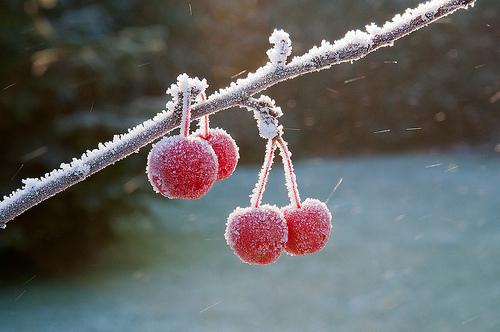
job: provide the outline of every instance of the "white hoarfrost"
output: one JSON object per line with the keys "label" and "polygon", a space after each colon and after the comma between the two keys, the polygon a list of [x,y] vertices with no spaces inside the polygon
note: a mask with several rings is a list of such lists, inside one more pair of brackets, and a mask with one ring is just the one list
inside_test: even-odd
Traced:
{"label": "white hoarfrost", "polygon": [[172,112],[161,111],[153,119],[147,120],[133,128],[128,130],[128,133],[114,136],[112,141],[103,143],[99,143],[97,148],[82,154],[80,159],[73,158],[72,163],[61,163],[60,168],[52,171],[39,178],[30,178],[22,180],[23,187],[14,191],[9,196],[4,196],[2,201],[0,201],[0,228],[4,228],[6,222],[33,206],[46,199],[83,180],[90,175],[111,164],[125,157],[122,151],[129,146],[136,146],[128,155],[134,152],[138,152],[139,148],[150,141],[143,143],[145,134],[149,131],[155,131],[154,127],[172,116]]}
{"label": "white hoarfrost", "polygon": [[[427,25],[432,22],[449,14],[460,8],[466,8],[474,5],[475,0],[434,0],[421,4],[415,9],[406,9],[405,13],[395,15],[391,21],[387,21],[381,28],[374,23],[365,26],[366,32],[360,30],[350,31],[341,39],[336,41],[332,44],[326,41],[322,42],[320,47],[313,47],[309,52],[302,56],[293,58],[288,66],[300,66],[307,63],[312,64],[322,57],[332,57],[341,62],[357,60],[375,49],[386,46],[392,46],[395,40],[400,38]],[[355,49],[365,49],[365,51],[351,58],[345,58],[341,55],[346,51]]]}
{"label": "white hoarfrost", "polygon": [[267,139],[272,139],[278,136],[282,131],[282,126],[278,125],[278,121],[277,119],[283,115],[281,108],[275,105],[275,101],[268,96],[262,95],[259,99],[249,98],[241,103],[240,105],[246,107],[248,110],[253,111],[257,124],[259,130],[259,134],[262,138]]}
{"label": "white hoarfrost", "polygon": [[269,43],[274,44],[274,47],[266,52],[268,56],[271,63],[276,66],[284,66],[286,62],[287,57],[291,54],[292,50],[289,34],[282,30],[277,30],[275,29],[269,39]]}

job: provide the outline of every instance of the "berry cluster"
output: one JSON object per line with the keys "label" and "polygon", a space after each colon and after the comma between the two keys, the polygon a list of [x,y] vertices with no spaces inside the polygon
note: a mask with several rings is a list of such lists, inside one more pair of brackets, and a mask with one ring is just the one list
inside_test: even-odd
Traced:
{"label": "berry cluster", "polygon": [[[282,127],[278,125],[277,118],[282,115],[281,109],[268,96],[262,96],[258,99],[249,98],[241,104],[254,111],[259,130],[260,136],[268,140],[264,162],[257,183],[250,200],[250,207],[244,208],[238,207],[228,216],[225,238],[230,247],[241,260],[250,264],[269,264],[275,262],[283,252],[293,255],[303,255],[320,251],[327,244],[331,230],[331,215],[325,203],[318,200],[309,198],[301,202],[297,186],[289,149],[282,137]],[[184,74],[178,77],[177,84],[173,84],[167,91],[174,99],[166,105],[170,111],[181,114],[181,134],[164,138],[154,145],[148,156],[147,173],[150,182],[156,191],[169,198],[196,199],[203,197],[212,187],[215,181],[225,179],[233,173],[239,158],[238,148],[234,140],[223,129],[210,129],[208,116],[202,117],[199,122],[199,129],[190,135],[191,103],[195,100],[202,102],[206,99],[204,92],[207,86],[205,80],[192,79]],[[262,198],[277,146],[279,149],[285,172],[286,184],[290,199],[290,204],[279,209],[276,205],[261,204]]]}
{"label": "berry cluster", "polygon": [[155,190],[168,198],[197,199],[202,197],[208,193],[215,182],[229,177],[233,172],[239,158],[238,148],[233,138],[222,129],[210,129],[207,115],[200,120],[200,129],[189,135],[191,117],[190,110],[192,101],[199,97],[202,101],[206,98],[204,91],[207,86],[205,80],[192,79],[184,74],[178,77],[177,84],[173,84],[166,92],[173,96],[173,101],[168,103],[166,107],[173,111],[182,112],[181,134],[164,138],[154,145],[148,156],[148,161],[146,171],[149,180]]}
{"label": "berry cluster", "polygon": [[[332,226],[331,221],[332,216],[325,203],[318,200],[309,198],[301,203],[291,160],[291,155],[286,143],[282,138],[281,133],[273,139],[269,139],[266,149],[266,156],[255,188],[251,197],[251,206],[246,208],[237,207],[228,217],[225,237],[228,244],[239,258],[246,263],[263,265],[275,262],[283,252],[293,255],[302,255],[319,252],[325,246],[328,241]],[[265,186],[273,161],[276,145],[279,145],[281,155],[284,167],[287,187],[291,203],[281,209],[273,205],[260,205]]]}

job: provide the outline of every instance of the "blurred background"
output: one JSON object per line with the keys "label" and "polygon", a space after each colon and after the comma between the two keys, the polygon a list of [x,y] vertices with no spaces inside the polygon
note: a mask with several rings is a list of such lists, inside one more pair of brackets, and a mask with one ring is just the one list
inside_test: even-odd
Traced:
{"label": "blurred background", "polygon": [[[290,33],[294,55],[301,55],[322,40],[334,41],[343,37],[346,32],[374,22],[380,25],[405,9],[418,5],[418,1],[402,0],[315,1],[127,0],[92,1],[86,0],[3,0],[0,4],[0,191],[3,196],[20,187],[23,178],[40,176],[131,127],[151,117],[166,106],[165,91],[180,73],[207,79],[211,93],[267,63],[268,37],[276,27]],[[386,176],[419,164],[419,171],[443,168],[434,180],[443,186],[437,195],[461,195],[460,184],[450,193],[441,177],[451,175],[457,158],[474,154],[470,169],[485,171],[485,179],[498,184],[498,157],[500,150],[500,5],[497,0],[479,0],[474,8],[457,12],[396,42],[394,47],[381,49],[352,64],[347,63],[276,85],[265,92],[281,107],[285,115],[280,119],[297,165],[304,165],[302,186],[317,188],[309,194],[325,200],[339,179],[360,170],[382,180],[363,178],[358,190],[376,190],[392,179]],[[144,172],[148,147],[19,216],[0,232],[0,278],[8,284],[20,287],[10,303],[24,290],[22,284],[33,275],[83,276],[93,266],[121,267],[155,263],[163,257],[152,258],[143,253],[166,252],[188,246],[207,252],[198,244],[216,229],[218,240],[226,258],[218,267],[241,266],[222,239],[225,219],[236,205],[245,205],[262,161],[265,142],[259,138],[252,114],[240,108],[223,111],[211,117],[211,124],[225,128],[239,144],[241,157],[237,180],[217,183],[211,196],[196,202],[171,201],[153,193]],[[359,217],[358,204],[374,199],[366,193],[360,199],[353,188],[345,206],[346,219]],[[306,179],[316,166],[331,162],[346,166],[317,173],[324,178]],[[381,211],[401,203],[394,193],[372,211]],[[241,185],[241,200],[220,203],[228,193]],[[269,196],[271,203],[286,204],[286,192],[279,191]],[[500,212],[492,202],[487,213],[490,219],[500,219]],[[399,178],[403,187],[415,185],[403,181],[419,174],[416,169]],[[144,269],[131,271],[134,281],[144,281]],[[371,158],[389,163],[373,172]],[[393,220],[406,213],[387,217],[382,213],[375,217]],[[495,201],[494,189],[482,189]],[[159,230],[164,230],[164,237],[150,239]],[[193,248],[188,261],[198,262]],[[484,164],[476,158],[494,158]],[[177,271],[179,258],[172,255]],[[210,217],[200,218],[208,208]],[[414,154],[424,156],[413,160]]]}

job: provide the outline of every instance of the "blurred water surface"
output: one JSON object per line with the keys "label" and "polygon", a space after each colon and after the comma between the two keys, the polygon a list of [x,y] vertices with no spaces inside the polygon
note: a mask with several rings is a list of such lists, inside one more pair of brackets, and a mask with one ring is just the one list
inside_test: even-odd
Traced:
{"label": "blurred water surface", "polygon": [[[313,197],[325,200],[342,177],[342,183],[327,202],[334,218],[334,228],[328,245],[319,253],[302,257],[283,256],[275,263],[268,266],[251,266],[240,262],[225,243],[223,236],[227,216],[237,205],[246,206],[259,169],[249,166],[239,167],[233,176],[216,184],[204,199],[164,204],[160,197],[147,202],[156,218],[123,220],[121,224],[122,241],[109,248],[95,264],[90,264],[81,273],[12,272],[10,283],[0,285],[0,304],[2,308],[0,330],[7,331],[280,331],[497,331],[500,326],[500,161],[496,156],[461,154],[433,155],[425,154],[367,157],[332,160],[309,160],[295,165],[302,198]],[[271,174],[263,202],[284,205],[287,201],[282,170],[277,162]]]}

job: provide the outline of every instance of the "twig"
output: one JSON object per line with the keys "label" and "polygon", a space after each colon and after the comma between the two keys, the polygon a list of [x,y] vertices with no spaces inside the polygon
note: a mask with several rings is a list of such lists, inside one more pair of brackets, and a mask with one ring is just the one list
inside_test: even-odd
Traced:
{"label": "twig", "polygon": [[[291,43],[287,33],[281,30],[273,33],[269,40],[275,46],[268,51],[270,62],[245,78],[239,79],[228,87],[213,94],[206,100],[194,105],[192,109],[192,120],[236,106],[248,104],[248,98],[278,83],[305,74],[329,68],[333,65],[344,62],[357,60],[382,47],[393,45],[394,41],[431,23],[461,8],[472,6],[476,0],[435,0],[420,5],[414,9],[407,9],[404,14],[395,16],[391,22],[386,22],[381,28],[373,24],[366,26],[366,33],[359,30],[348,32],[345,37],[333,43],[323,41],[320,47],[314,47],[302,56],[293,58],[287,65],[285,60],[291,52]],[[99,143],[98,148],[83,154],[80,159],[74,158],[70,164],[61,164],[60,168],[53,171],[38,179],[26,179],[21,182],[25,185],[0,201],[0,228],[5,228],[6,223],[35,205],[77,183],[108,166],[130,155],[179,126],[181,118],[176,112],[164,111],[123,134],[115,136],[112,141],[103,144]]]}

